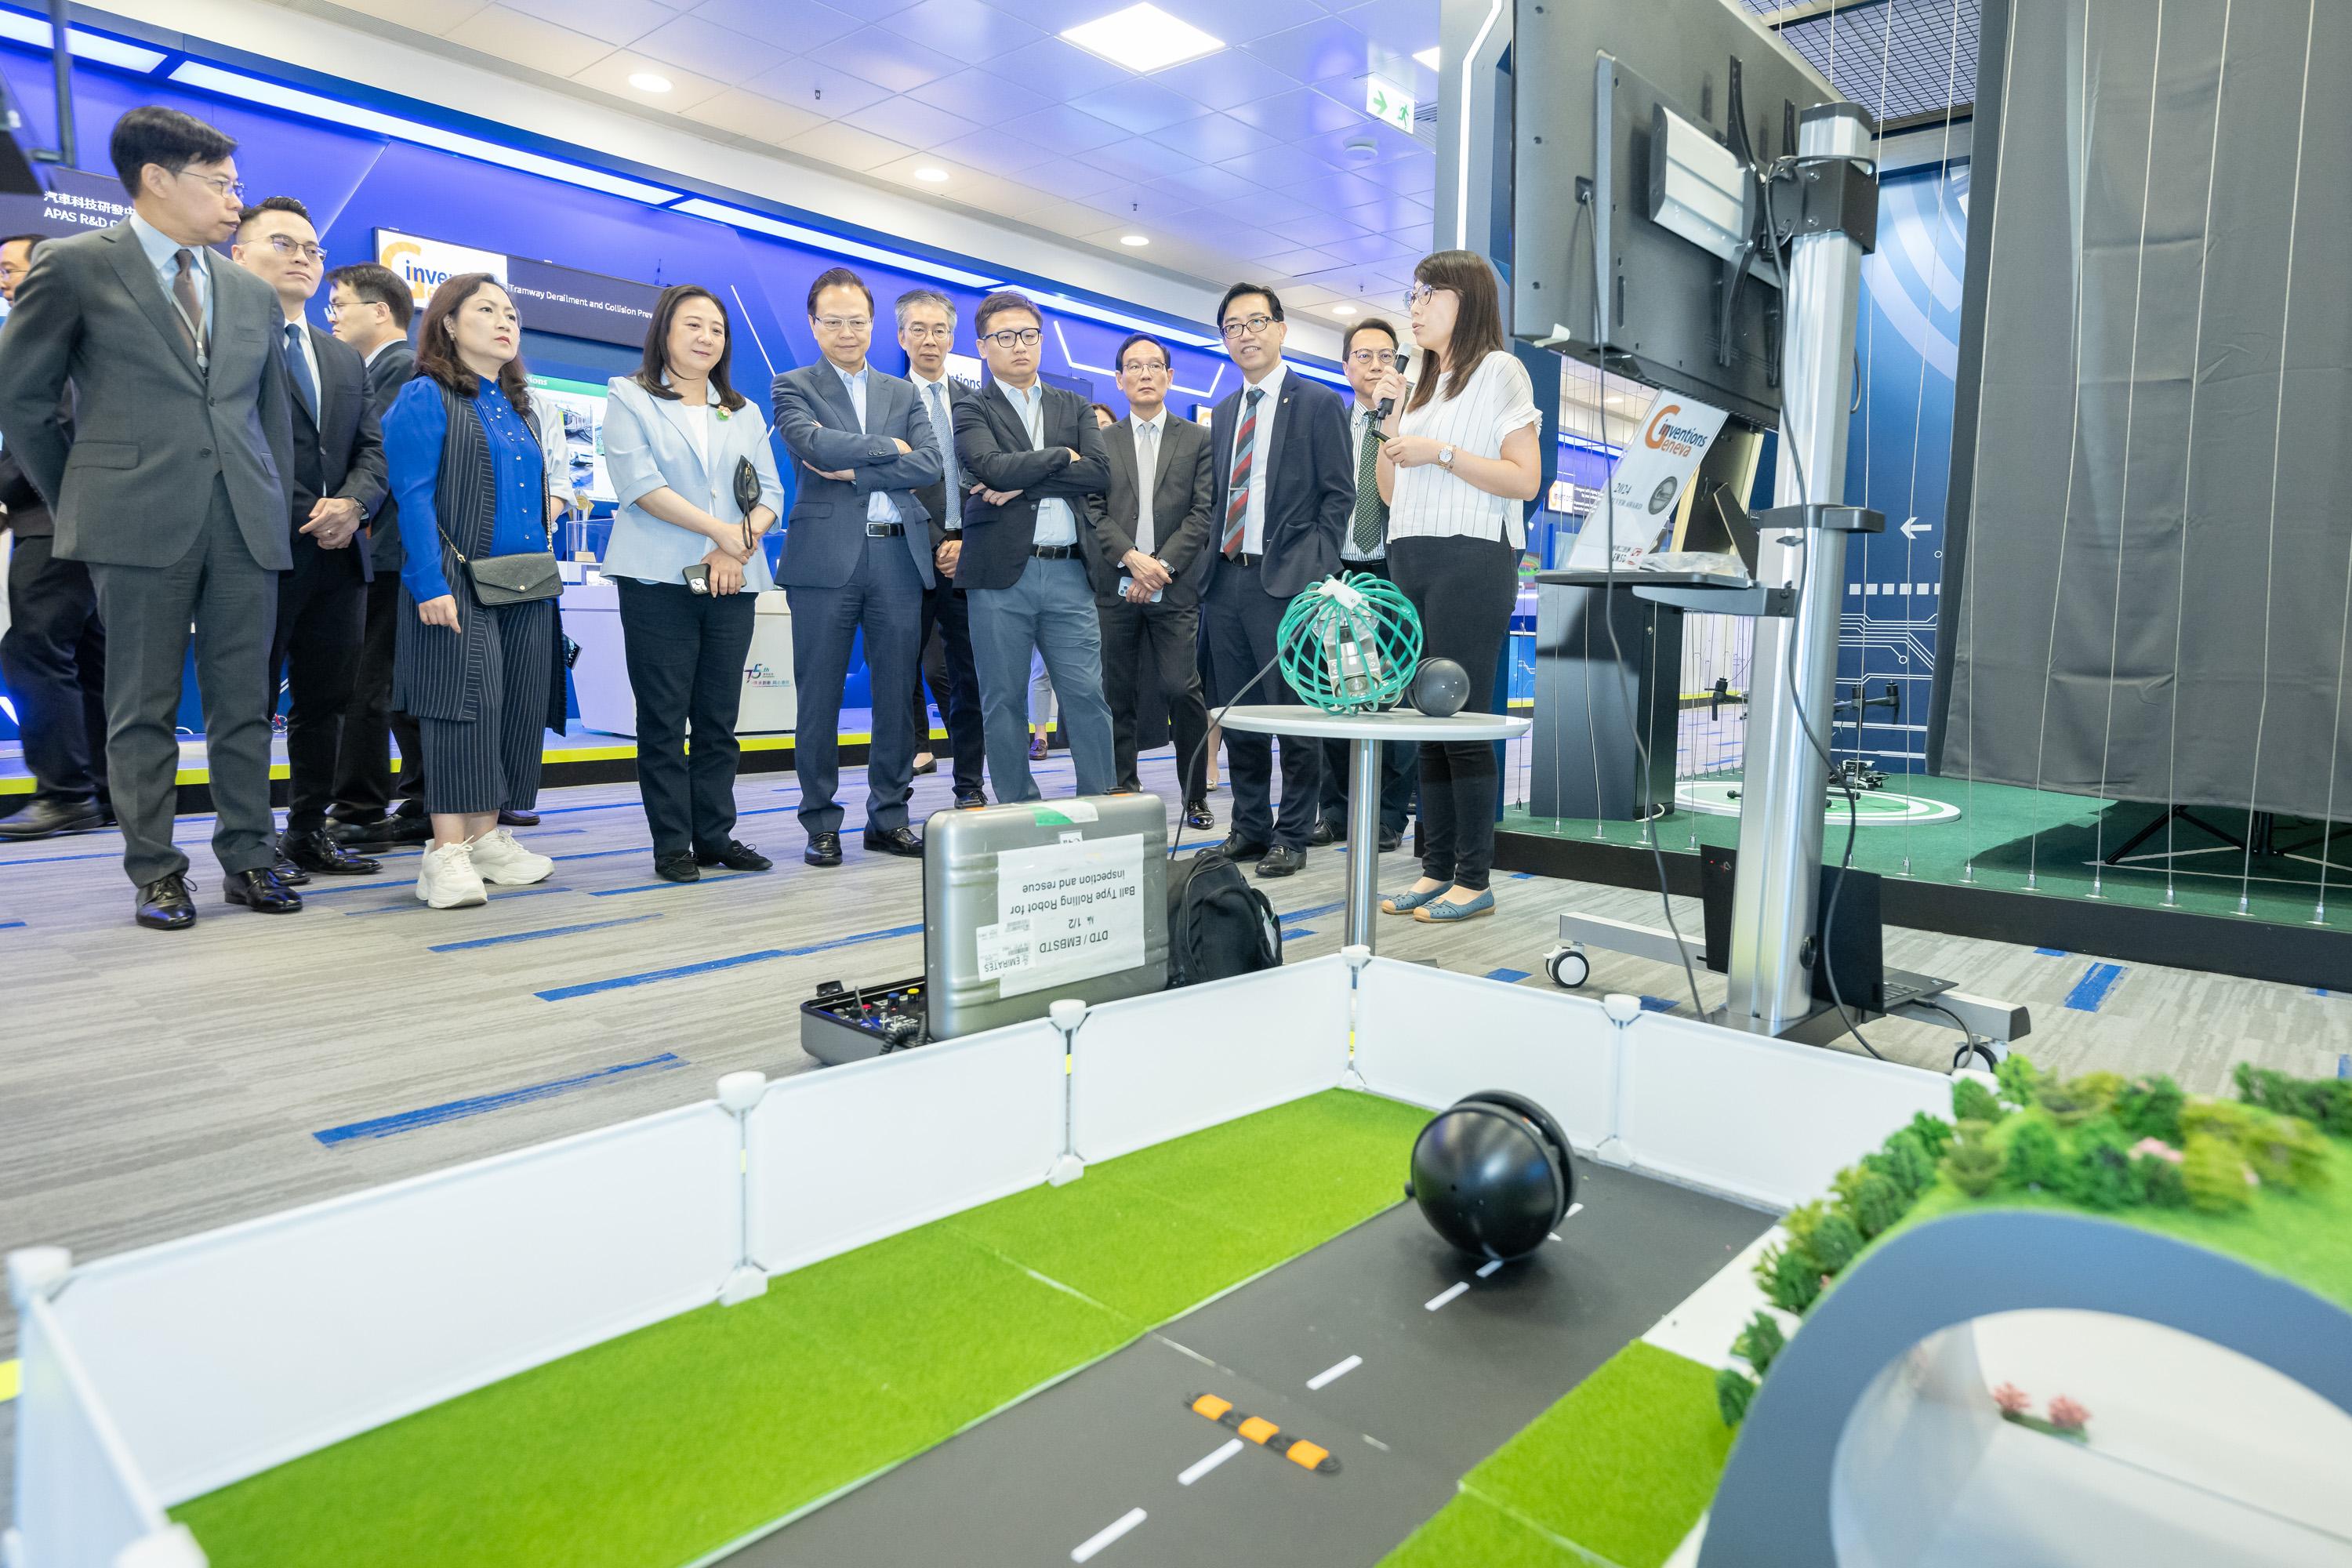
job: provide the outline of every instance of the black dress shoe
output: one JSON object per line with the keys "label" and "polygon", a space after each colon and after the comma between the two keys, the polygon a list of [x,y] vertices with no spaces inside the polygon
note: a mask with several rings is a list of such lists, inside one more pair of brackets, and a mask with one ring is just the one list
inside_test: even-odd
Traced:
{"label": "black dress shoe", "polygon": [[1214,819],[1205,801],[1195,801],[1189,804],[1185,809],[1183,820],[1185,826],[1196,830],[1205,830],[1214,826]]}
{"label": "black dress shoe", "polygon": [[1312,846],[1322,847],[1344,840],[1344,835],[1328,821],[1318,820],[1310,831],[1307,841]]}
{"label": "black dress shoe", "polygon": [[956,809],[979,809],[985,808],[988,803],[984,794],[976,791],[969,793],[958,793],[954,798],[954,805]]}
{"label": "black dress shoe", "polygon": [[1266,851],[1261,859],[1255,873],[1263,879],[1287,876],[1295,873],[1302,868],[1306,859],[1304,850],[1277,845]]}
{"label": "black dress shoe", "polygon": [[841,866],[843,856],[838,832],[811,833],[803,856],[804,862],[810,866],[826,868]]}
{"label": "black dress shoe", "polygon": [[1243,842],[1236,828],[1230,832],[1218,847],[1226,858],[1236,861],[1259,860],[1269,853],[1269,847],[1264,844],[1249,844]]}
{"label": "black dress shoe", "polygon": [[302,835],[288,837],[281,845],[280,855],[303,872],[332,876],[369,876],[382,871],[381,863],[373,858],[352,854],[337,843],[324,828]]}
{"label": "black dress shoe", "polygon": [[224,901],[243,905],[258,912],[275,914],[297,912],[302,908],[302,900],[272,870],[265,868],[229,873],[224,885]]}
{"label": "black dress shoe", "polygon": [[913,765],[911,771],[914,775],[923,775],[934,773],[938,771],[938,762],[935,755],[929,760]]}
{"label": "black dress shoe", "polygon": [[699,881],[700,872],[695,857],[688,851],[677,851],[656,857],[654,867],[656,874],[666,880],[685,883],[694,883]]}
{"label": "black dress shoe", "polygon": [[282,847],[272,850],[275,858],[270,870],[282,887],[290,888],[307,885],[310,879],[308,871],[296,864]]}
{"label": "black dress shoe", "polygon": [[730,839],[722,848],[714,852],[697,850],[692,857],[700,867],[723,867],[738,872],[764,872],[772,868],[772,861],[757,851],[755,847],[740,840]]}
{"label": "black dress shoe", "polygon": [[185,876],[174,874],[139,888],[135,900],[135,922],[144,928],[170,931],[190,929],[195,921],[195,911]]}
{"label": "black dress shoe", "polygon": [[1381,831],[1379,840],[1379,850],[1383,853],[1394,851],[1401,847],[1402,840],[1402,832],[1383,827]]}
{"label": "black dress shoe", "polygon": [[903,826],[896,828],[879,831],[868,827],[863,835],[863,845],[868,850],[908,858],[920,858],[923,853],[923,839],[910,828]]}
{"label": "black dress shoe", "polygon": [[519,811],[501,809],[498,815],[499,826],[510,827],[538,826],[541,821],[541,815],[534,811]]}
{"label": "black dress shoe", "polygon": [[0,821],[0,840],[30,841],[67,834],[94,830],[105,825],[105,814],[95,801],[72,802],[37,796],[18,812]]}

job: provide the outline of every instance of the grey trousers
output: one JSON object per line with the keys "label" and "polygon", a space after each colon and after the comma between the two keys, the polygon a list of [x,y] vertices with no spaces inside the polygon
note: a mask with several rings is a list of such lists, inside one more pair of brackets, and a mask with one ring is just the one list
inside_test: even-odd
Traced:
{"label": "grey trousers", "polygon": [[179,561],[164,565],[89,564],[107,638],[108,771],[114,806],[125,837],[124,869],[136,887],[186,871],[190,861],[172,842],[179,753],[175,723],[192,621],[215,826],[211,841],[216,859],[229,874],[273,865],[275,835],[269,792],[271,698],[268,664],[276,617],[278,574],[256,562],[243,542],[224,482],[215,476],[206,519],[195,542]]}
{"label": "grey trousers", "polygon": [[1032,650],[1040,655],[1060,708],[1060,723],[1074,759],[1078,795],[1109,794],[1117,783],[1110,710],[1103,694],[1100,631],[1092,588],[1082,561],[1032,558],[1011,588],[967,590],[971,640],[981,689],[988,768],[1000,805],[1040,798],[1028,767],[1030,672]]}

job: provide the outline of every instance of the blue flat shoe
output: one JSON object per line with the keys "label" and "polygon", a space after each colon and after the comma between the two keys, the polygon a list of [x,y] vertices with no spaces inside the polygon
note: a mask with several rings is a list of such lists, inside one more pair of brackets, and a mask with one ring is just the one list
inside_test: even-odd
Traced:
{"label": "blue flat shoe", "polygon": [[1464,921],[1493,912],[1496,905],[1491,889],[1480,891],[1471,901],[1462,903],[1436,901],[1435,896],[1415,910],[1413,918],[1418,921],[1434,923]]}
{"label": "blue flat shoe", "polygon": [[1423,892],[1408,891],[1381,900],[1381,908],[1383,913],[1401,915],[1412,913],[1450,889],[1450,884]]}

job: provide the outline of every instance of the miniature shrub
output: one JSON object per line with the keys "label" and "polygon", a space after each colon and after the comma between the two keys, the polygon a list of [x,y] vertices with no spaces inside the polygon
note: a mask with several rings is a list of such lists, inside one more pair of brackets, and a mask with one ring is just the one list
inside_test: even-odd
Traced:
{"label": "miniature shrub", "polygon": [[2238,1145],[2261,1180],[2297,1192],[2308,1192],[2326,1184],[2326,1144],[2311,1123],[2293,1116],[2268,1116],[2252,1129]]}
{"label": "miniature shrub", "polygon": [[1999,1101],[1995,1095],[1980,1082],[1971,1078],[1955,1078],[1951,1097],[1955,1122],[1975,1121],[1990,1123],[1998,1120],[2001,1114]]}
{"label": "miniature shrub", "polygon": [[2113,1110],[2120,1124],[2132,1139],[2154,1138],[2177,1147],[2181,1140],[2180,1115],[2186,1097],[2170,1078],[2159,1075],[2129,1082],[2116,1096]]}
{"label": "miniature shrub", "polygon": [[1892,1182],[1907,1204],[1935,1180],[1934,1156],[1917,1134],[1907,1128],[1892,1135],[1886,1142],[1877,1169]]}
{"label": "miniature shrub", "polygon": [[2077,1088],[2079,1080],[2053,1081],[2042,1082],[2038,1088],[2037,1103],[2062,1129],[2072,1129],[2096,1113],[2096,1103]]}
{"label": "miniature shrub", "polygon": [[2076,1133],[2060,1181],[2066,1196],[2087,1208],[2102,1211],[2120,1210],[2141,1200],[2142,1188],[2119,1127],[2110,1119],[2102,1118],[2084,1124]]}
{"label": "miniature shrub", "polygon": [[1980,1197],[1989,1193],[1999,1180],[2003,1168],[2003,1155],[1982,1136],[1958,1139],[1941,1163],[1943,1173],[1967,1196]]}
{"label": "miniature shrub", "polygon": [[1801,1314],[1821,1293],[1821,1276],[1810,1256],[1801,1247],[1777,1246],[1767,1250],[1759,1259],[1755,1274],[1769,1300],[1783,1310]]}
{"label": "miniature shrub", "polygon": [[1759,1379],[1768,1370],[1770,1363],[1787,1342],[1778,1321],[1767,1312],[1759,1310],[1734,1342],[1734,1351],[1748,1361]]}
{"label": "miniature shrub", "polygon": [[2035,1104],[2041,1076],[2031,1061],[2021,1055],[2013,1052],[2001,1059],[1994,1071],[2002,1097],[2013,1105],[2022,1108]]}
{"label": "miniature shrub", "polygon": [[1726,1426],[1736,1427],[1741,1423],[1758,1391],[1757,1381],[1727,1366],[1717,1373],[1716,1389],[1721,1418]]}
{"label": "miniature shrub", "polygon": [[1955,1134],[1953,1124],[1925,1112],[1916,1112],[1907,1125],[1906,1130],[1916,1135],[1932,1162],[1943,1154]]}
{"label": "miniature shrub", "polygon": [[2175,1208],[2186,1206],[2189,1201],[2180,1165],[2168,1159],[2155,1155],[2139,1155],[2134,1161],[2134,1167],[2141,1184],[2144,1201],[2154,1207]]}
{"label": "miniature shrub", "polygon": [[2020,1124],[2010,1139],[2005,1175],[2011,1186],[2028,1190],[2056,1188],[2063,1160],[2056,1137],[2047,1121],[2029,1120]]}
{"label": "miniature shrub", "polygon": [[1843,1270],[1863,1248],[1865,1239],[1845,1214],[1832,1211],[1816,1226],[1805,1244],[1808,1254],[1822,1274],[1833,1276]]}
{"label": "miniature shrub", "polygon": [[1893,1181],[1882,1174],[1874,1172],[1866,1175],[1858,1185],[1849,1208],[1849,1218],[1865,1238],[1874,1238],[1900,1220],[1906,1205]]}
{"label": "miniature shrub", "polygon": [[2069,1080],[2069,1086],[2076,1095],[2091,1104],[2096,1113],[2110,1110],[2119,1092],[2126,1087],[2126,1081],[2122,1074],[2102,1069],[2080,1075]]}
{"label": "miniature shrub", "polygon": [[2252,1202],[2252,1186],[2242,1157],[2232,1141],[2210,1133],[2191,1134],[2184,1146],[2180,1174],[2189,1204],[2198,1210],[2209,1213],[2222,1213],[2247,1207]]}

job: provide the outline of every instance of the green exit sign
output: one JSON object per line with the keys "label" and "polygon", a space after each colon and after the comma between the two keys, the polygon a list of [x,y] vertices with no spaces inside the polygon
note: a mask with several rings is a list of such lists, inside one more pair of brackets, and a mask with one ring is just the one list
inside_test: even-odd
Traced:
{"label": "green exit sign", "polygon": [[1415,105],[1413,98],[1402,89],[1377,76],[1368,78],[1366,112],[1374,119],[1384,122],[1408,134],[1412,134]]}

